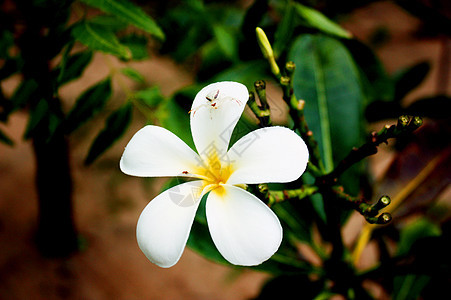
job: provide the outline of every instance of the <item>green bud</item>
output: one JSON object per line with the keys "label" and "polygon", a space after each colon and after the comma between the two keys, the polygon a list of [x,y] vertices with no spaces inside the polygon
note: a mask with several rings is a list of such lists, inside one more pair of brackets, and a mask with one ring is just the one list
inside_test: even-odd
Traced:
{"label": "green bud", "polygon": [[415,116],[412,121],[413,125],[418,128],[419,127],[423,124],[423,119],[419,116]]}
{"label": "green bud", "polygon": [[377,212],[389,205],[391,202],[391,200],[389,196],[383,196],[371,207],[371,211],[372,210],[376,212]]}
{"label": "green bud", "polygon": [[274,55],[272,47],[264,31],[259,27],[257,27],[256,30],[257,40],[261,50],[264,57],[268,59],[269,58],[274,57]]}
{"label": "green bud", "polygon": [[288,86],[290,82],[290,78],[287,76],[282,76],[280,79],[280,84],[284,86]]}
{"label": "green bud", "polygon": [[398,118],[398,122],[397,126],[400,127],[405,127],[409,124],[410,118],[408,116],[404,115],[403,115]]}
{"label": "green bud", "polygon": [[260,27],[256,27],[256,32],[257,40],[263,55],[268,61],[270,65],[272,73],[276,76],[280,76],[280,70],[275,60],[274,53],[271,45],[265,33]]}
{"label": "green bud", "polygon": [[392,220],[392,217],[390,213],[384,212],[386,213],[382,213],[378,218],[378,219],[377,223],[382,225],[387,224]]}
{"label": "green bud", "polygon": [[266,184],[259,184],[258,187],[259,192],[262,193],[266,193],[268,190],[268,185]]}

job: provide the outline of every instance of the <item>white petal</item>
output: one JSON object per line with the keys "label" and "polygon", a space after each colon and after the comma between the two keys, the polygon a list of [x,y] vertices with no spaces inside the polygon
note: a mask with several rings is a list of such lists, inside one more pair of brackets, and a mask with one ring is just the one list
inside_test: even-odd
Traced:
{"label": "white petal", "polygon": [[150,261],[160,266],[165,268],[173,266],[179,259],[183,253],[196,212],[200,202],[200,194],[202,185],[202,181],[191,181],[173,187],[165,191],[149,202],[141,214],[138,221],[137,228],[137,239],[139,247]]}
{"label": "white petal", "polygon": [[190,176],[199,165],[200,157],[187,145],[179,138],[171,132],[161,127],[149,125],[138,131],[132,138],[126,147],[120,161],[120,168],[124,173],[135,176],[152,177],[175,176]]}
{"label": "white petal", "polygon": [[272,182],[276,183],[289,182],[296,180],[302,175],[306,168],[309,155],[307,147],[305,143],[296,133],[289,129],[282,127],[269,127],[256,130],[246,135],[235,143],[229,150],[227,157],[232,164],[234,170],[226,184],[239,184],[244,183],[248,184],[267,183]]}
{"label": "white petal", "polygon": [[223,187],[212,191],[208,196],[206,207],[206,213],[209,230],[216,247],[226,260],[233,264],[246,266],[257,265],[270,258],[278,249],[282,240],[282,228],[276,215],[262,202],[257,197],[242,189],[234,186],[224,185]]}
{"label": "white petal", "polygon": [[228,148],[231,135],[239,119],[242,114],[249,96],[247,88],[242,84],[235,82],[218,82],[207,86],[200,91],[195,97],[190,114],[191,129],[193,138],[197,151],[203,157],[208,159],[212,152],[219,156],[225,155]]}

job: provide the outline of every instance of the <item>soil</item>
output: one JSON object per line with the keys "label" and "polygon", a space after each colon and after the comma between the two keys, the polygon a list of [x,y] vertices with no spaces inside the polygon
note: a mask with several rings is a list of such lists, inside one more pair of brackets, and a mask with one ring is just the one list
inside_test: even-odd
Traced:
{"label": "soil", "polygon": [[[24,112],[13,115],[6,126],[1,125],[1,129],[14,139],[15,147],[0,146],[0,299],[222,299],[247,299],[255,297],[269,275],[253,271],[239,271],[210,262],[187,248],[180,261],[173,268],[163,269],[150,263],[140,251],[135,240],[135,226],[140,213],[148,201],[158,194],[162,180],[145,181],[122,174],[117,167],[123,148],[134,133],[145,124],[144,118],[136,111],[134,121],[125,135],[92,166],[88,167],[83,166],[83,161],[90,143],[102,125],[102,117],[77,132],[71,141],[71,164],[73,171],[75,188],[74,194],[75,219],[84,246],[82,251],[66,259],[47,259],[40,256],[35,247],[33,239],[37,221],[37,200],[34,183],[34,159],[30,143],[21,139],[28,118]],[[358,38],[366,42],[374,30],[383,26],[389,30],[392,38],[376,51],[390,73],[424,60],[431,61],[432,69],[424,84],[408,97],[407,101],[423,96],[435,94],[437,87],[439,57],[441,49],[441,38],[419,38],[415,34],[420,24],[417,20],[389,2],[381,2],[355,11],[343,24]],[[145,75],[149,84],[158,84],[164,94],[168,95],[191,82],[191,76],[167,58],[153,57],[150,61],[132,64]],[[79,81],[67,85],[61,93],[69,108],[74,101],[80,90],[101,79],[109,72],[104,55],[98,54]],[[390,155],[383,155],[372,159],[373,173],[380,174],[390,161]],[[119,87],[115,85],[114,101],[108,106],[110,110],[117,106],[124,97]],[[19,79],[14,77],[4,84],[5,91],[12,92]],[[117,66],[122,64],[111,59],[110,64]],[[451,86],[448,81],[447,92]],[[132,86],[131,81],[125,84]]]}

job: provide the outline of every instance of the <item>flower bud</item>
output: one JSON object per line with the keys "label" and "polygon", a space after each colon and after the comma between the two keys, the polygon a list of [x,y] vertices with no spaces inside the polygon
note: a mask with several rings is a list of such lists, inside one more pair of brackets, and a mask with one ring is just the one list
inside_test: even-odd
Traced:
{"label": "flower bud", "polygon": [[257,40],[263,55],[268,61],[270,65],[272,73],[276,76],[280,76],[280,70],[275,60],[274,53],[271,45],[264,31],[259,27],[258,28],[257,26],[256,31]]}

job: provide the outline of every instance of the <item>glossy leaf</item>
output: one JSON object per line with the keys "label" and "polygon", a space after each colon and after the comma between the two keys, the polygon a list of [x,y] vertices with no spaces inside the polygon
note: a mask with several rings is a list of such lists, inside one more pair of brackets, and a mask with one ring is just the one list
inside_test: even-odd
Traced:
{"label": "glossy leaf", "polygon": [[129,49],[120,43],[114,33],[107,27],[92,23],[88,21],[82,21],[73,27],[72,32],[73,37],[90,48],[99,51],[107,53],[112,54],[120,58],[127,59],[131,59],[131,54]]}
{"label": "glossy leaf", "polygon": [[143,11],[140,7],[136,6],[133,2],[125,0],[83,0],[81,1],[89,5],[97,8],[107,13],[114,15],[120,19],[145,31],[162,40],[164,39],[164,34],[160,28],[152,18]]}
{"label": "glossy leaf", "polygon": [[[351,56],[347,50],[339,41],[329,37],[320,35],[301,35],[294,43],[288,56],[296,65],[293,84],[294,92],[297,98],[305,100],[305,114],[308,125],[314,134],[319,144],[324,160],[326,171],[331,171],[336,161],[342,160],[352,148],[360,145],[362,141],[362,129],[361,125],[363,110],[364,97],[360,83],[358,71]],[[348,182],[354,181],[354,186],[358,185],[357,173]]]}
{"label": "glossy leaf", "polygon": [[122,136],[127,129],[131,121],[132,117],[132,110],[133,106],[128,102],[117,110],[110,114],[106,121],[105,126],[95,139],[89,150],[89,152],[85,160],[85,164],[91,164],[95,160],[103,153],[116,141]]}
{"label": "glossy leaf", "polygon": [[108,100],[111,96],[112,91],[111,86],[111,80],[109,77],[104,80],[94,85],[87,90],[79,96],[71,111],[69,113],[66,122],[66,133],[70,133],[77,129],[80,126],[91,118],[97,113],[102,110]]}
{"label": "glossy leaf", "polygon": [[303,5],[299,3],[294,3],[297,12],[301,19],[305,22],[307,26],[314,28],[322,32],[341,38],[350,38],[352,37],[351,33],[342,28],[338,24],[331,20],[320,12],[312,8]]}

